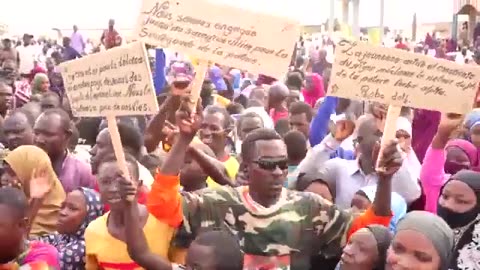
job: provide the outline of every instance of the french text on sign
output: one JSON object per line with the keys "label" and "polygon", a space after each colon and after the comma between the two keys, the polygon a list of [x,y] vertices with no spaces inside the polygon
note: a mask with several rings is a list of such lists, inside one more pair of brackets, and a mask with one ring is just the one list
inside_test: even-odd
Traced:
{"label": "french text on sign", "polygon": [[480,68],[472,65],[460,65],[446,60],[433,58],[429,56],[407,52],[402,50],[379,47],[353,41],[343,40],[337,44],[334,64],[332,71],[331,89],[329,95],[347,98],[374,101],[397,106],[405,106],[435,110],[454,113],[465,113],[471,110],[480,80]]}
{"label": "french text on sign", "polygon": [[111,49],[107,51],[64,63],[60,65],[68,97],[75,116],[88,117],[104,116],[108,113],[113,113],[117,116],[155,114],[158,110],[158,106],[154,91],[149,62],[143,42],[136,42],[120,47]]}
{"label": "french text on sign", "polygon": [[149,44],[172,49],[200,58],[247,70],[256,73],[261,73],[276,77],[282,76],[289,65],[296,41],[300,32],[300,28],[298,22],[292,20],[212,3],[206,0],[183,0],[179,1],[165,0],[144,0],[135,31],[135,37]]}

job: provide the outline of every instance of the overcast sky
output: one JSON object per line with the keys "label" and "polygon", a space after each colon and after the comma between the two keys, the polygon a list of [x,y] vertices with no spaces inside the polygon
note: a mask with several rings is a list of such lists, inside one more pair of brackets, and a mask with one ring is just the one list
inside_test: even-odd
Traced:
{"label": "overcast sky", "polygon": [[[101,28],[105,27],[109,18],[115,18],[119,28],[132,28],[140,7],[141,0],[83,0],[79,1],[69,0],[20,0],[10,1],[4,0],[0,12],[0,22],[8,24],[13,31],[20,32],[30,31],[32,32],[47,31],[53,27],[62,28],[69,28],[75,23],[81,28]],[[385,25],[393,27],[408,27],[411,23],[413,13],[417,12],[419,22],[451,21],[453,12],[453,0],[385,0]],[[247,8],[295,18],[304,24],[317,24],[325,21],[329,16],[330,10],[329,6],[330,0],[210,0],[213,1],[222,2]],[[380,16],[379,5],[380,0],[361,0],[360,15],[360,25],[365,26],[371,26],[378,25]],[[340,3],[336,7],[336,14],[339,19],[341,15]]]}

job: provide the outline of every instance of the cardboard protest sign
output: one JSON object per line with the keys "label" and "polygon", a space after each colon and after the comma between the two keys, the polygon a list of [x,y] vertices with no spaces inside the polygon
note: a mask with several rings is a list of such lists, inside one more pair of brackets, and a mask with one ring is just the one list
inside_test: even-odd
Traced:
{"label": "cardboard protest sign", "polygon": [[[126,162],[116,121],[116,116],[155,114],[158,110],[158,104],[156,99],[148,57],[144,44],[140,42],[136,42],[124,46],[111,49],[105,52],[90,55],[80,59],[66,62],[60,65],[66,91],[74,115],[82,117],[90,117],[107,116],[108,128],[119,167],[125,177],[130,178],[130,176]],[[128,199],[133,201],[133,197]]]}
{"label": "cardboard protest sign", "polygon": [[212,3],[206,0],[159,1],[153,0],[144,0],[136,27],[134,36],[145,42],[159,47],[168,48],[191,55],[197,58],[243,69],[256,73],[261,73],[280,78],[288,68],[295,45],[300,33],[300,28],[298,22],[292,20]]}
{"label": "cardboard protest sign", "polygon": [[373,101],[396,106],[404,106],[435,110],[445,112],[462,114],[471,111],[477,90],[477,86],[480,81],[480,67],[468,65],[460,65],[446,60],[434,58],[397,49],[392,49],[372,46],[364,43],[352,41],[340,41],[336,47],[335,60],[332,71],[331,85],[328,94],[332,96]]}
{"label": "cardboard protest sign", "polygon": [[64,81],[66,92],[75,116],[88,117],[106,116],[112,114],[116,116],[154,114],[159,110],[154,90],[148,57],[143,43],[136,42],[124,46],[111,49],[105,52],[90,55],[83,58],[63,63],[60,66]]}

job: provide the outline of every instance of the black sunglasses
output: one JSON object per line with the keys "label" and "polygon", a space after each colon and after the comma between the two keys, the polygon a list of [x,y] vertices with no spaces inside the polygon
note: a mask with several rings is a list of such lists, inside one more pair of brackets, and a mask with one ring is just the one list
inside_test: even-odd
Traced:
{"label": "black sunglasses", "polygon": [[282,170],[287,170],[288,168],[288,160],[284,158],[280,159],[261,159],[254,161],[253,162],[258,165],[261,169],[272,171],[276,169],[278,167]]}

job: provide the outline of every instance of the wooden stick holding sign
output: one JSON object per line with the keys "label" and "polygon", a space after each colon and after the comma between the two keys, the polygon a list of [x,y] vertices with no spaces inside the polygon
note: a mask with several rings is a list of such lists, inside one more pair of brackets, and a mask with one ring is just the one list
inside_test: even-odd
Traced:
{"label": "wooden stick holding sign", "polygon": [[446,60],[434,58],[397,49],[378,47],[359,42],[342,40],[336,46],[335,60],[332,70],[332,77],[328,95],[351,99],[357,99],[377,102],[389,105],[382,140],[382,150],[387,141],[395,138],[397,128],[396,123],[402,106],[434,110],[443,112],[464,114],[471,110],[477,90],[477,85],[480,80],[480,68],[469,65],[460,65]]}
{"label": "wooden stick holding sign", "polygon": [[137,42],[111,49],[105,52],[90,55],[83,58],[63,63],[60,66],[66,88],[66,92],[72,107],[73,114],[78,117],[97,117],[106,116],[108,127],[119,168],[127,179],[131,179],[126,162],[116,121],[116,116],[128,116],[154,114],[158,111],[158,106],[154,91],[152,75],[146,50],[143,42]]}
{"label": "wooden stick holding sign", "polygon": [[195,109],[197,105],[198,99],[199,99],[205,76],[208,70],[209,66],[209,65],[208,61],[204,60],[199,60],[199,64],[195,66],[195,76],[190,86],[191,91],[190,94],[190,109],[191,113],[196,111]]}
{"label": "wooden stick holding sign", "polygon": [[121,138],[119,133],[115,114],[113,113],[108,113],[106,119],[107,117],[107,124],[113,147],[115,156],[116,156],[118,164],[123,174],[127,179],[131,179],[131,176],[128,169],[126,162],[125,156],[121,142]]}

